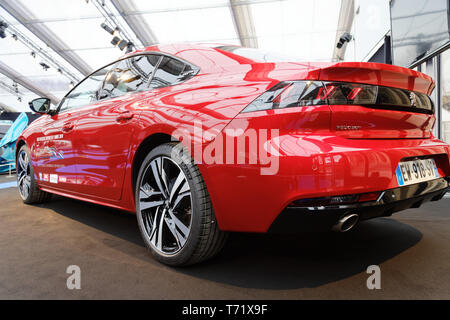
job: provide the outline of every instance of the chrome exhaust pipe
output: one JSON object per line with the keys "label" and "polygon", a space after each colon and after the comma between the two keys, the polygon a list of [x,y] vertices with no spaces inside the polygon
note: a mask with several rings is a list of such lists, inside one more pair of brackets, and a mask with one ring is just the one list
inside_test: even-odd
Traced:
{"label": "chrome exhaust pipe", "polygon": [[359,219],[359,215],[357,214],[348,214],[339,219],[337,223],[332,227],[332,230],[338,232],[346,232],[354,228],[354,227],[357,223]]}

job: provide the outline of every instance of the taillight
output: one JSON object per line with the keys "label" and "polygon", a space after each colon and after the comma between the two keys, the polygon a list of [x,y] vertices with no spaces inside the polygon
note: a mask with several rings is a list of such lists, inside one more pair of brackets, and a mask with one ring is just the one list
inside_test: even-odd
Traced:
{"label": "taillight", "polygon": [[242,112],[247,112],[274,109],[320,105],[354,105],[369,106],[375,108],[381,108],[426,113],[434,113],[434,108],[431,99],[425,94],[394,88],[353,83],[339,82],[305,81],[288,81],[279,83],[261,95],[246,107]]}
{"label": "taillight", "polygon": [[275,109],[291,107],[306,106],[327,104],[327,100],[320,97],[320,92],[323,88],[322,83],[315,81],[294,81],[292,82],[281,82],[276,85],[261,95],[245,108],[243,112],[257,111],[262,110]]}
{"label": "taillight", "polygon": [[348,83],[326,83],[323,85],[327,88],[332,88],[332,92],[328,96],[328,104],[333,105],[341,105],[345,104],[358,105],[376,105],[377,93],[378,87],[376,86]]}

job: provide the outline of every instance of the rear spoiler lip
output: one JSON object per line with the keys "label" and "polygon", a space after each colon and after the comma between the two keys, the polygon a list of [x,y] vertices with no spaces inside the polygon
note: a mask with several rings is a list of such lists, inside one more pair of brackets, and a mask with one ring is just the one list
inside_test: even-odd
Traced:
{"label": "rear spoiler lip", "polygon": [[318,74],[317,80],[351,82],[392,87],[419,92],[430,95],[435,87],[435,83],[431,77],[423,73],[414,70],[392,65],[379,63],[365,62],[340,62],[320,67]]}

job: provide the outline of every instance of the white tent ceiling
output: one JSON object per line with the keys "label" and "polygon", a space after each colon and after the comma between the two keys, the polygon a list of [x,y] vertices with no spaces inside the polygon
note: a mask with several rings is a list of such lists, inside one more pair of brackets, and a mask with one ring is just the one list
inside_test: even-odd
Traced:
{"label": "white tent ceiling", "polygon": [[[136,0],[104,0],[105,4],[114,10],[115,16],[126,30],[135,37],[138,46],[150,44],[154,42],[165,43],[185,41],[198,42],[215,42],[235,44],[248,43],[263,49],[298,57],[306,61],[331,61],[339,15],[341,0]],[[121,56],[124,53],[110,43],[112,36],[99,26],[105,19],[92,0],[0,0],[0,20],[4,19],[10,25],[18,30],[49,54],[62,66],[75,76],[81,79],[88,71],[92,71]],[[7,33],[7,37],[0,40],[0,70],[2,62],[45,92],[60,99],[70,87],[70,79],[51,67],[45,71],[39,64],[43,60],[40,56],[32,57],[30,48]],[[0,102],[18,111],[28,110],[26,102],[38,95],[19,85],[19,91],[22,96],[22,101],[0,86]],[[12,85],[13,81],[0,73],[0,81]],[[243,31],[239,29],[239,23],[248,29]],[[45,36],[50,40],[45,43]]]}

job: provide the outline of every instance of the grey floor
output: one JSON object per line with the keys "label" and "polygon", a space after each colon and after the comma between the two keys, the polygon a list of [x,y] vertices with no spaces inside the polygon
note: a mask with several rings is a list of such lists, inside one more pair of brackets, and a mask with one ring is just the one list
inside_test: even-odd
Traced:
{"label": "grey floor", "polygon": [[[156,262],[145,250],[133,215],[83,202],[59,197],[44,205],[32,206],[22,204],[14,187],[0,188],[0,299],[245,299],[450,299],[450,198],[399,213],[392,218],[381,218],[362,223],[357,230],[347,234],[324,233],[291,236],[244,234],[232,234],[222,254],[211,261],[187,268],[180,269],[167,267]],[[379,265],[381,269],[381,290],[368,290],[366,286],[367,275],[366,270],[369,265]],[[81,270],[81,290],[69,290],[66,285],[68,265],[78,265]],[[14,179],[0,176],[0,187],[5,183]]]}

